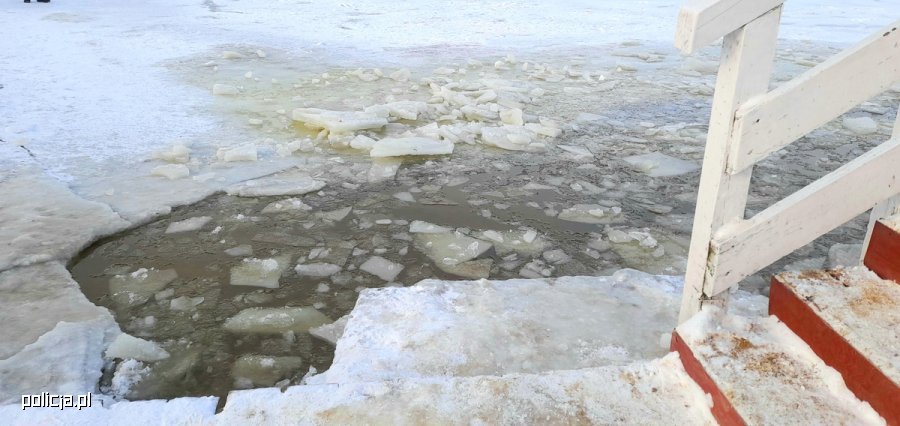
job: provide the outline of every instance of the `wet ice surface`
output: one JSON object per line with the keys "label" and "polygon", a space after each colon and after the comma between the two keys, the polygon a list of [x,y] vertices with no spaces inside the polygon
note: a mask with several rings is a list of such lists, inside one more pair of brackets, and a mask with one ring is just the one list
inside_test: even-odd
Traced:
{"label": "wet ice surface", "polygon": [[[170,357],[138,364],[128,361],[108,366],[103,385],[129,399],[225,394],[229,389],[299,383],[310,368],[323,372],[331,363],[333,345],[306,332],[312,327],[339,319],[351,311],[362,288],[414,284],[423,279],[529,278],[610,274],[624,266],[655,274],[683,274],[715,70],[712,54],[682,61],[666,49],[629,42],[590,52],[535,52],[530,56],[471,57],[457,50],[426,67],[341,68],[295,63],[286,55],[271,50],[262,58],[253,46],[228,46],[228,55],[219,50],[169,63],[170,70],[216,96],[215,107],[246,140],[209,149],[208,141],[180,141],[154,157],[154,166],[187,164],[187,170],[161,170],[159,180],[214,182],[224,179],[233,168],[271,167],[270,159],[299,166],[271,176],[225,188],[226,192],[176,210],[172,215],[97,243],[72,264],[72,273],[92,301],[113,309],[124,332],[158,343]],[[870,117],[876,124],[874,132],[868,120],[836,121],[760,164],[755,174],[748,210],[758,211],[859,154],[887,136],[898,94],[890,91],[849,115]],[[768,274],[802,258],[824,265],[832,244],[862,238],[866,221],[858,219],[745,282],[744,289],[764,292]],[[799,43],[780,53],[775,81],[784,81],[836,50]],[[635,359],[650,357],[656,353],[633,353]]]}

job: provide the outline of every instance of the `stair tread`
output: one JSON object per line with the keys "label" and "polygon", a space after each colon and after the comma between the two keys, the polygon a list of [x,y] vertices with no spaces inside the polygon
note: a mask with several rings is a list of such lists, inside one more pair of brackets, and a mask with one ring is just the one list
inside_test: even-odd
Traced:
{"label": "stair tread", "polygon": [[274,388],[232,392],[217,419],[221,424],[267,422],[277,419],[290,419],[290,424],[347,423],[402,424],[521,424],[566,423],[607,424],[638,421],[642,424],[715,424],[702,391],[687,375],[674,353],[663,358],[624,366],[613,366],[532,374],[512,374],[501,376],[441,377],[410,378],[376,382],[329,384],[290,387],[284,392]]}
{"label": "stair tread", "polygon": [[847,389],[839,373],[822,362],[808,346],[775,317],[749,318],[727,315],[715,307],[708,307],[676,329],[677,334],[685,343],[706,373],[743,420],[749,424],[883,424],[883,419],[866,403],[862,402]]}
{"label": "stair tread", "polygon": [[891,281],[882,279],[867,269],[859,267],[824,271],[789,272],[780,274],[775,277],[810,307],[821,319],[895,383],[900,383],[900,308],[900,285]]}

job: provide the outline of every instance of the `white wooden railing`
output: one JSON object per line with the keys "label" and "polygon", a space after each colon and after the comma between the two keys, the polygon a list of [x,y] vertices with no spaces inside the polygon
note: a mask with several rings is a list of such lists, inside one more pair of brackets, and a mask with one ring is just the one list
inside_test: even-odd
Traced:
{"label": "white wooden railing", "polygon": [[687,320],[706,303],[723,304],[727,302],[727,290],[745,278],[868,210],[873,209],[869,232],[877,219],[897,211],[900,203],[900,115],[896,121],[891,139],[750,218],[744,217],[753,166],[759,161],[872,97],[882,93],[900,80],[900,20],[888,27],[773,90],[769,90],[783,0],[687,0],[680,11],[675,45],[687,55],[724,37],[710,121],[686,274],[680,322]]}

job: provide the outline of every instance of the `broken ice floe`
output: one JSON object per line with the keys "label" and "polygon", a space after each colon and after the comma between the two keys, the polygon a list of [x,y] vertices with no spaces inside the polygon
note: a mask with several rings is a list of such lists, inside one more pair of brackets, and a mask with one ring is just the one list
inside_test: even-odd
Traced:
{"label": "broken ice floe", "polygon": [[135,337],[125,333],[120,333],[112,342],[106,350],[105,355],[106,359],[134,359],[140,361],[158,361],[169,357],[169,353],[157,344],[147,340]]}
{"label": "broken ice floe", "polygon": [[247,308],[225,321],[223,327],[230,332],[239,333],[260,333],[265,334],[282,333],[291,331],[297,333],[305,332],[311,328],[331,323],[330,319],[312,307],[286,307],[282,308]]}
{"label": "broken ice floe", "polygon": [[373,112],[333,111],[315,108],[300,108],[293,110],[292,117],[294,121],[302,122],[308,127],[314,129],[323,129],[331,133],[335,133],[344,134],[362,130],[373,129],[378,129],[388,124],[388,120]]}
{"label": "broken ice floe", "polygon": [[254,387],[271,387],[281,380],[287,378],[300,371],[303,365],[302,357],[288,356],[243,355],[234,362],[231,372],[236,388],[243,389]]}
{"label": "broken ice floe", "polygon": [[213,219],[208,216],[201,216],[199,217],[193,217],[180,221],[171,223],[167,228],[165,232],[166,234],[170,234],[196,231],[202,228]]}
{"label": "broken ice floe", "polygon": [[129,274],[117,275],[113,277],[109,280],[109,290],[111,298],[118,307],[126,307],[138,305],[145,303],[157,292],[165,288],[166,286],[177,278],[177,274],[173,269],[162,270],[141,268]]}
{"label": "broken ice floe", "polygon": [[341,267],[337,265],[326,263],[310,263],[308,264],[298,264],[295,268],[296,273],[301,276],[318,277],[328,277],[342,271]]}
{"label": "broken ice floe", "polygon": [[412,155],[437,155],[452,154],[454,147],[453,143],[443,140],[439,140],[422,137],[404,137],[400,138],[385,138],[375,142],[369,154],[373,157],[392,157]]}
{"label": "broken ice floe", "polygon": [[667,177],[690,173],[699,169],[698,165],[692,162],[680,159],[656,152],[645,154],[632,156],[624,158],[624,161],[644,173],[652,177]]}
{"label": "broken ice floe", "polygon": [[559,213],[558,218],[564,220],[575,222],[594,224],[604,224],[615,223],[623,221],[622,213],[622,209],[617,206],[608,207],[596,204],[578,204],[566,209]]}
{"label": "broken ice floe", "polygon": [[246,181],[226,188],[226,192],[230,195],[235,195],[245,197],[275,196],[286,195],[301,195],[320,190],[325,186],[325,182],[314,179],[308,176],[296,175],[292,175],[288,177],[269,177]]}
{"label": "broken ice floe", "polygon": [[389,282],[394,281],[396,278],[404,268],[404,266],[379,256],[373,256],[360,265],[359,269],[365,272],[367,272]]}
{"label": "broken ice floe", "polygon": [[252,258],[245,258],[239,265],[232,268],[230,272],[230,285],[261,287],[266,288],[278,288],[280,278],[283,272],[288,266],[290,259],[287,255],[282,257],[264,259]]}

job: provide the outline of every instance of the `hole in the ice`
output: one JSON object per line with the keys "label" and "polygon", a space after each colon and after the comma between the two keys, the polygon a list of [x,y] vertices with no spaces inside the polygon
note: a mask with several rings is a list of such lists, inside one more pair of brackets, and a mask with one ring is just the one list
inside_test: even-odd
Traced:
{"label": "hole in the ice", "polygon": [[[551,217],[544,209],[567,198],[552,189],[536,189],[531,196],[512,200],[494,189],[495,174],[472,172],[459,186],[377,184],[369,191],[342,190],[302,196],[302,205],[281,197],[251,198],[217,195],[190,206],[179,208],[170,216],[97,242],[72,262],[70,270],[90,300],[111,310],[124,333],[154,343],[123,342],[119,358],[113,355],[101,385],[104,390],[128,399],[172,398],[182,396],[215,395],[223,397],[232,389],[295,385],[312,369],[321,373],[330,366],[334,351],[333,344],[307,331],[348,315],[362,289],[390,285],[411,285],[423,279],[511,278],[598,274],[630,265],[657,272],[681,261],[682,243],[661,238],[659,245],[668,248],[668,255],[654,258],[653,251],[634,242],[634,248],[614,249],[596,243],[604,225]],[[507,171],[512,175],[525,176],[524,168],[514,167]],[[589,213],[568,212],[569,218],[590,217]],[[413,163],[412,168],[429,168],[424,164]],[[487,249],[473,249],[473,241]],[[398,274],[392,263],[403,267]]]}

